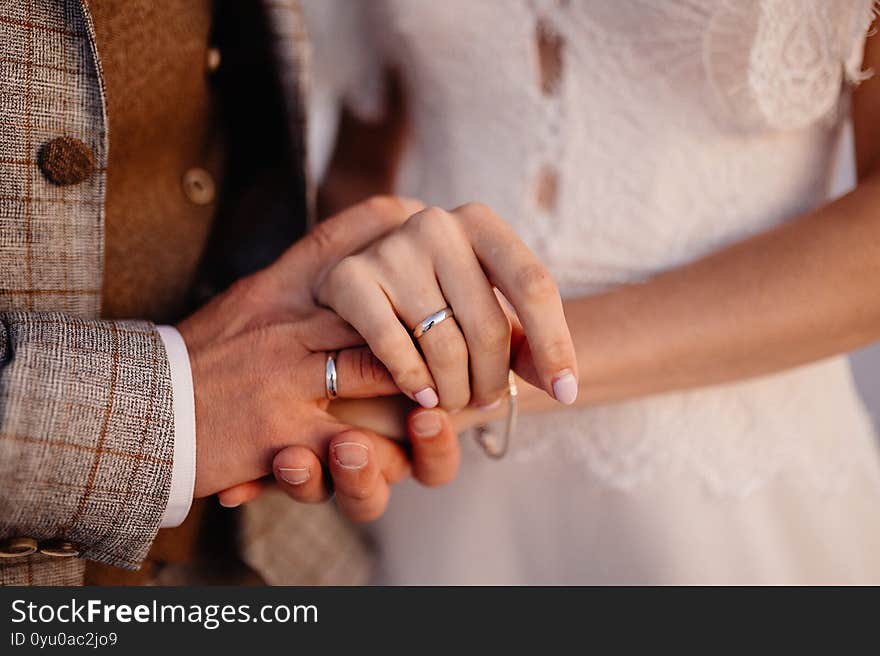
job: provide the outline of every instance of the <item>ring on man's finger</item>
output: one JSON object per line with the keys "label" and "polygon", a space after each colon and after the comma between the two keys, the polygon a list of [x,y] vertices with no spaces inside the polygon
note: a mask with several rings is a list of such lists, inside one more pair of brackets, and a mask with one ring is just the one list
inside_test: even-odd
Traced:
{"label": "ring on man's finger", "polygon": [[326,356],[325,371],[325,385],[326,395],[329,400],[336,399],[338,394],[337,387],[337,373],[336,362],[337,352],[327,352]]}

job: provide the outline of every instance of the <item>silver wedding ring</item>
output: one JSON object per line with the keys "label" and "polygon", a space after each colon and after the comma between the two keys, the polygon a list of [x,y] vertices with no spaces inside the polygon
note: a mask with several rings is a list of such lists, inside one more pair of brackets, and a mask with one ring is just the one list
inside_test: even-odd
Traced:
{"label": "silver wedding ring", "polygon": [[431,314],[420,322],[413,330],[413,336],[417,339],[421,337],[435,326],[447,319],[454,316],[452,309],[448,306],[440,310]]}
{"label": "silver wedding ring", "polygon": [[327,352],[326,356],[325,371],[325,383],[326,395],[329,400],[334,400],[337,396],[337,377],[336,360],[337,352]]}

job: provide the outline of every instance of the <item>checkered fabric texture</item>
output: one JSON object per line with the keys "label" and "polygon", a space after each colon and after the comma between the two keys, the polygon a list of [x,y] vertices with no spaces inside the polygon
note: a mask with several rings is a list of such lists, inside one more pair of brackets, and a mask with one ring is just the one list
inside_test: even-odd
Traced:
{"label": "checkered fabric texture", "polygon": [[[80,547],[82,557],[133,569],[145,557],[161,520],[169,494],[173,447],[172,392],[167,357],[153,325],[147,322],[100,321],[104,239],[104,205],[108,140],[102,74],[86,0],[0,0],[0,538],[66,539]],[[248,505],[240,541],[252,565],[270,582],[351,584],[365,581],[370,563],[361,542],[332,506],[306,507],[270,499]],[[298,6],[293,0],[264,0],[290,116],[291,135],[303,155],[303,86],[308,50]],[[0,559],[0,585],[66,585],[82,583],[83,560],[39,555]],[[94,155],[96,173],[80,184],[58,187],[45,178],[36,163],[41,146],[58,137],[71,137],[86,143]]]}

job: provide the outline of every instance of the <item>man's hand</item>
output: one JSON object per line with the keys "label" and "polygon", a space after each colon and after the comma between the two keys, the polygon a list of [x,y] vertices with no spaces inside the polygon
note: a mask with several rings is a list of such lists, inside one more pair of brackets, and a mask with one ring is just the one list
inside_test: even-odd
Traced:
{"label": "man's hand", "polygon": [[[370,397],[399,392],[384,367],[372,356],[359,335],[333,312],[316,306],[311,293],[316,283],[340,258],[358,250],[396,226],[421,207],[415,203],[390,197],[369,200],[321,224],[268,268],[242,280],[178,326],[189,351],[195,397],[197,444],[195,496],[200,497],[270,474],[274,456],[285,447],[296,445],[325,460],[330,453],[330,440],[352,428],[328,415],[324,381],[325,352],[340,350],[337,360],[339,397],[347,398]],[[385,448],[380,437],[371,435],[369,449]],[[341,456],[330,462],[344,462]],[[389,444],[386,449],[400,448]]]}
{"label": "man's hand", "polygon": [[402,480],[410,474],[423,485],[434,486],[443,485],[455,477],[460,457],[458,437],[447,413],[441,410],[416,409],[408,416],[407,429],[412,447],[409,458],[400,444],[366,429],[349,429],[333,438],[330,443],[326,473],[314,452],[301,446],[286,447],[277,454],[273,463],[274,480],[266,479],[236,486],[219,494],[220,503],[231,508],[254,499],[267,487],[276,484],[296,501],[308,503],[323,502],[334,491],[338,507],[354,521],[372,521],[384,512],[390,496],[390,485]]}

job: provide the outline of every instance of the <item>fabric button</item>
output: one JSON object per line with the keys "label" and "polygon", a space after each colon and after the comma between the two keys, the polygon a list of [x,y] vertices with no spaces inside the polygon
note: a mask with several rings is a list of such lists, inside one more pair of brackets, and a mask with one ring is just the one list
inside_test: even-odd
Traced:
{"label": "fabric button", "polygon": [[72,543],[65,541],[50,541],[40,545],[39,551],[43,554],[61,558],[78,556],[80,552]]}
{"label": "fabric button", "polygon": [[19,557],[29,555],[33,553],[37,550],[37,542],[35,539],[26,537],[16,537],[5,540],[0,545],[0,558],[4,558]]}
{"label": "fabric button", "polygon": [[38,164],[45,177],[52,183],[63,186],[73,185],[83,182],[93,175],[96,168],[94,152],[83,141],[70,137],[59,137],[44,144],[39,153]]}
{"label": "fabric button", "polygon": [[211,203],[214,199],[215,195],[215,187],[213,179],[209,172],[201,168],[191,168],[184,174],[182,182],[184,193],[191,202],[198,205],[203,205]]}
{"label": "fabric button", "polygon": [[221,51],[217,48],[213,47],[208,49],[206,56],[206,68],[209,73],[215,73],[220,67],[222,60]]}

